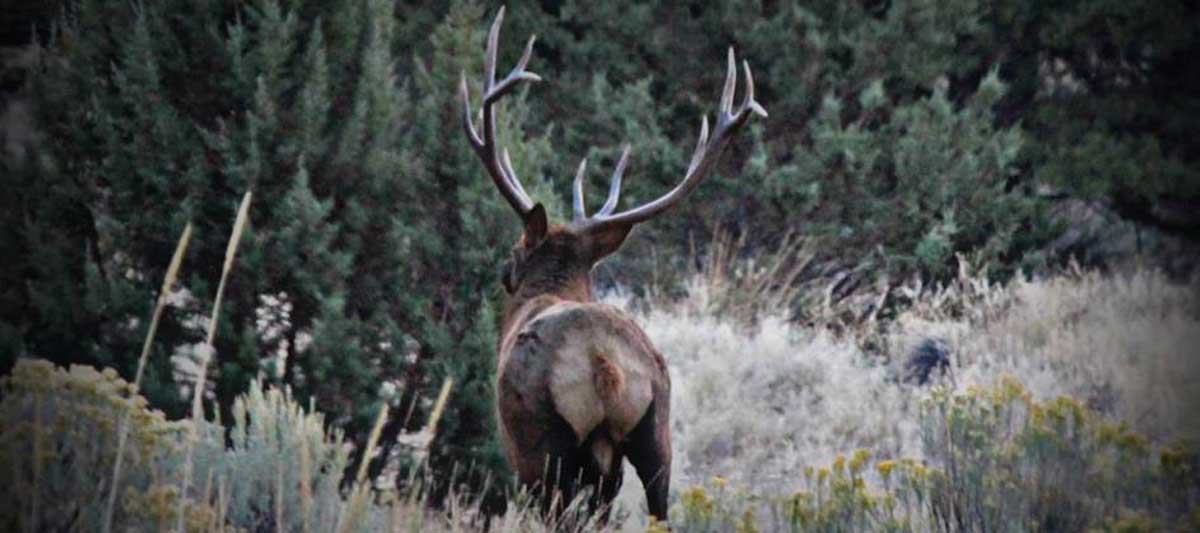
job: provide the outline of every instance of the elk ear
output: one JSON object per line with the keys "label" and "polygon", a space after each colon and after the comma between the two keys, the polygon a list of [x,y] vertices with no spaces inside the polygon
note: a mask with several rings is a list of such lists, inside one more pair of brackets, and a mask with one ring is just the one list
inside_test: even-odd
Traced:
{"label": "elk ear", "polygon": [[537,203],[531,209],[525,217],[524,240],[524,244],[527,249],[531,249],[537,246],[546,238],[548,229],[548,220],[545,208],[541,203]]}
{"label": "elk ear", "polygon": [[631,231],[633,224],[618,223],[609,225],[600,225],[589,229],[584,236],[584,252],[589,259],[593,263],[617,251],[626,239]]}

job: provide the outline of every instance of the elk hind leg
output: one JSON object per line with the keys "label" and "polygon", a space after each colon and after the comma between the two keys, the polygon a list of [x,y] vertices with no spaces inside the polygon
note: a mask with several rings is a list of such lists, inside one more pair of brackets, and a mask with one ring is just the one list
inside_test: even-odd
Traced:
{"label": "elk hind leg", "polygon": [[647,506],[649,513],[660,520],[666,520],[667,516],[671,460],[671,448],[666,400],[660,396],[653,400],[642,419],[628,435],[624,449],[625,454],[638,473],[646,492]]}
{"label": "elk hind leg", "polygon": [[556,521],[562,517],[563,513],[576,497],[580,489],[582,471],[585,466],[585,456],[579,452],[575,433],[568,423],[559,416],[554,416],[534,449],[526,452],[526,456],[537,461],[538,465],[528,464],[536,470],[529,472],[534,477],[523,479],[527,484],[536,487],[535,493],[539,496],[543,514],[548,519]]}

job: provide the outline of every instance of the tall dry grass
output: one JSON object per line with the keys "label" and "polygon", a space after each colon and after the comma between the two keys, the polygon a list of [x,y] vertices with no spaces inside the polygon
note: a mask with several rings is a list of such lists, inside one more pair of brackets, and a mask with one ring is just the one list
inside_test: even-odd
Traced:
{"label": "tall dry grass", "polygon": [[1110,274],[1078,271],[1043,280],[1018,279],[1007,287],[991,288],[987,300],[993,310],[953,320],[919,308],[900,316],[890,337],[895,351],[904,353],[923,337],[939,336],[948,345],[954,378],[958,387],[992,381],[1000,372],[1013,375],[1040,397],[1066,395],[1081,399],[1090,407],[1111,417],[1129,421],[1134,428],[1156,440],[1200,438],[1200,281],[1173,282],[1160,272],[1142,268]]}
{"label": "tall dry grass", "polygon": [[[835,336],[825,329],[796,327],[767,311],[749,331],[708,303],[722,297],[704,293],[716,284],[696,282],[687,298],[672,308],[656,308],[642,313],[640,322],[667,359],[673,383],[672,402],[674,458],[673,481],[677,487],[706,484],[714,475],[759,494],[778,494],[803,486],[805,468],[825,464],[852,450],[864,449],[873,457],[931,459],[923,443],[920,404],[930,389],[904,382],[905,362],[923,340],[938,339],[948,352],[949,371],[936,381],[952,393],[992,384],[1001,376],[1011,376],[1040,401],[1070,395],[1108,419],[1124,421],[1159,445],[1196,438],[1200,425],[1200,291],[1196,282],[1176,283],[1161,273],[1143,268],[1112,274],[1077,271],[1049,279],[1019,279],[1004,287],[986,282],[986,274],[964,269],[954,286],[922,290],[906,311],[868,342],[854,335]],[[628,473],[619,501],[630,510],[642,508],[639,482]],[[609,296],[609,302],[634,308],[618,296]]]}
{"label": "tall dry grass", "polygon": [[[190,240],[192,226],[189,222],[185,227],[170,261],[152,313],[152,316],[139,358],[132,387],[134,392],[140,390],[141,381],[161,316],[167,305],[168,297],[175,283]],[[128,415],[124,415],[118,424],[118,441],[113,469],[109,484],[109,495],[102,524],[102,531],[107,532],[111,531],[114,510],[120,482],[128,433]]]}
{"label": "tall dry grass", "polygon": [[[1076,270],[1057,277],[996,286],[964,261],[957,280],[942,287],[908,286],[882,292],[884,298],[907,299],[906,310],[885,324],[858,312],[856,328],[804,327],[791,322],[796,301],[819,302],[800,293],[817,286],[799,278],[812,259],[805,241],[787,239],[779,254],[740,266],[733,240],[701,273],[682,300],[639,309],[614,294],[607,301],[630,308],[667,360],[673,384],[673,523],[677,530],[719,531],[738,528],[931,530],[986,529],[1014,521],[1024,527],[1156,527],[1200,521],[1200,513],[1188,509],[1200,500],[1200,357],[1200,282],[1179,283],[1144,267],[1108,275]],[[192,419],[172,422],[149,409],[137,389],[110,370],[58,369],[42,361],[23,361],[0,384],[0,482],[19,494],[0,515],[0,528],[80,530],[93,523],[124,530],[224,531],[240,528],[277,531],[478,530],[522,531],[661,530],[662,524],[646,523],[641,485],[628,467],[613,522],[602,524],[575,501],[563,522],[546,523],[528,495],[516,493],[504,515],[484,517],[477,499],[452,493],[439,511],[428,507],[422,481],[431,475],[420,459],[434,443],[438,418],[448,401],[452,382],[446,381],[424,430],[401,437],[413,445],[416,468],[404,473],[412,490],[398,495],[392,479],[366,480],[366,468],[388,410],[382,410],[350,490],[338,489],[350,448],[319,414],[302,408],[287,390],[255,385],[235,402],[229,447],[223,429],[202,414],[204,364],[194,386]],[[945,357],[946,369],[924,387],[905,379],[910,355],[933,338]],[[208,328],[205,355],[211,354],[224,282],[229,275],[249,206],[249,194],[239,209]],[[155,307],[138,377],[188,239],[185,231]]]}
{"label": "tall dry grass", "polygon": [[209,361],[214,353],[213,343],[219,323],[220,309],[225,287],[236,257],[236,253],[248,221],[249,208],[252,198],[252,191],[247,191],[242,200],[235,219],[231,236],[228,242],[220,278],[208,324],[208,329],[199,367],[198,377],[193,387],[192,414],[192,423],[189,428],[186,444],[185,460],[181,475],[180,504],[176,526],[177,533],[185,533],[185,506],[193,474],[193,453],[197,444],[199,427],[205,420],[202,405],[205,389]]}

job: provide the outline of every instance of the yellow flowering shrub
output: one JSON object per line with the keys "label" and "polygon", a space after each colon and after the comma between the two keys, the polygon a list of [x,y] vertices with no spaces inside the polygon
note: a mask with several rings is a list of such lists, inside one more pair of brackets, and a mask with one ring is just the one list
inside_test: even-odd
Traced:
{"label": "yellow flowering shrub", "polygon": [[1061,397],[1039,402],[1016,379],[1005,376],[989,387],[972,387],[960,392],[935,387],[922,402],[921,430],[926,460],[887,458],[875,461],[865,448],[835,458],[829,465],[804,467],[798,490],[787,496],[757,497],[728,489],[726,480],[717,476],[709,486],[684,490],[673,512],[675,530],[690,531],[770,530],[819,531],[1038,530],[1153,531],[1166,529],[1193,530],[1200,522],[1200,481],[1196,445],[1180,444],[1158,448],[1124,423],[1107,420],[1073,398]]}
{"label": "yellow flowering shrub", "polygon": [[720,531],[757,532],[759,527],[754,508],[758,503],[758,498],[742,487],[731,487],[727,479],[721,476],[713,476],[705,486],[694,486],[683,490],[677,504],[671,510],[671,529],[678,531]]}
{"label": "yellow flowering shrub", "polygon": [[[669,522],[650,521],[646,531],[897,531],[1037,529],[1042,530],[1139,531],[1200,529],[1200,464],[1195,443],[1158,444],[1131,429],[1128,423],[1108,420],[1067,396],[1039,402],[1014,378],[1002,377],[991,387],[972,387],[960,392],[935,387],[921,403],[920,428],[924,459],[875,457],[866,449],[853,450],[825,464],[805,467],[788,495],[758,494],[720,474],[701,485],[678,489]],[[322,416],[302,410],[286,391],[254,384],[235,404],[229,432],[209,423],[202,426],[196,456],[196,482],[181,500],[178,478],[184,422],[168,421],[113,372],[82,367],[58,368],[45,361],[21,360],[0,387],[0,479],[14,496],[0,511],[2,530],[68,530],[100,521],[113,465],[119,420],[129,417],[129,437],[114,524],[118,530],[172,530],[182,505],[187,531],[262,530],[282,521],[284,529],[333,530],[397,529],[389,524],[421,529],[483,525],[473,511],[454,508],[444,520],[429,517],[417,499],[393,497],[368,503],[356,524],[343,524],[348,502],[337,486],[349,455],[339,433],[326,431]],[[501,530],[543,530],[567,524],[547,525],[529,503],[516,501],[499,521]],[[583,517],[569,531],[602,528],[594,517]]]}
{"label": "yellow flowering shrub", "polygon": [[[114,511],[113,530],[158,531],[174,529],[180,510],[180,475],[184,435],[190,420],[169,421],[111,369],[100,370],[80,365],[62,369],[45,360],[21,359],[8,377],[0,378],[0,482],[11,496],[0,508],[0,531],[44,530],[51,531],[100,528],[107,507],[121,421],[128,419],[128,436]],[[236,400],[229,449],[223,427],[202,420],[196,452],[196,476],[182,507],[187,531],[262,529],[280,518],[313,531],[337,530],[346,503],[338,487],[350,453],[337,432],[326,432],[322,416],[304,411],[287,392],[253,383],[248,392]],[[362,525],[370,529],[372,519],[385,514],[374,506]]]}
{"label": "yellow flowering shrub", "polygon": [[[128,439],[125,451],[125,479],[137,484],[164,478],[182,426],[166,420],[161,412],[148,409],[145,399],[111,369],[100,371],[88,366],[74,365],[67,369],[57,368],[48,361],[21,359],[10,374],[0,380],[0,481],[15,498],[0,507],[0,530],[52,530],[69,529],[81,523],[99,523],[108,493],[108,480],[116,457],[118,425],[124,416],[128,421]],[[148,527],[154,522],[131,516],[129,522]]]}

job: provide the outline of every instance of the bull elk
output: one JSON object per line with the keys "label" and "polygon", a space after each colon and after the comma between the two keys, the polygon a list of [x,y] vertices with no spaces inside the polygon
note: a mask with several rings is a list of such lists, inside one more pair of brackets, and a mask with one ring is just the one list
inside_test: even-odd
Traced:
{"label": "bull elk", "polygon": [[749,63],[743,63],[746,82],[743,102],[735,109],[733,100],[737,74],[732,47],[715,126],[710,135],[707,116],[702,121],[698,143],[681,183],[662,196],[637,208],[616,212],[621,183],[630,153],[628,144],[614,170],[607,199],[597,213],[587,216],[584,200],[585,159],[580,163],[573,182],[573,220],[566,225],[549,224],[544,206],[531,200],[514,171],[507,149],[497,145],[496,103],[520,83],[542,80],[527,69],[535,39],[531,37],[517,65],[504,79],[496,80],[498,38],[505,8],[500,8],[487,38],[480,134],[474,123],[465,72],[459,85],[464,109],[463,127],[470,144],[504,199],[519,215],[524,231],[503,268],[502,281],[507,293],[501,319],[497,359],[496,401],[502,447],[522,486],[541,492],[544,510],[557,513],[585,487],[592,487],[591,509],[607,509],[620,487],[622,458],[628,458],[644,484],[649,512],[659,518],[666,518],[671,458],[669,418],[670,382],[664,359],[633,319],[616,307],[594,302],[590,271],[599,260],[618,250],[634,226],[668,210],[696,188],[713,167],[723,147],[754,113],[766,117],[766,111],[754,99]]}

